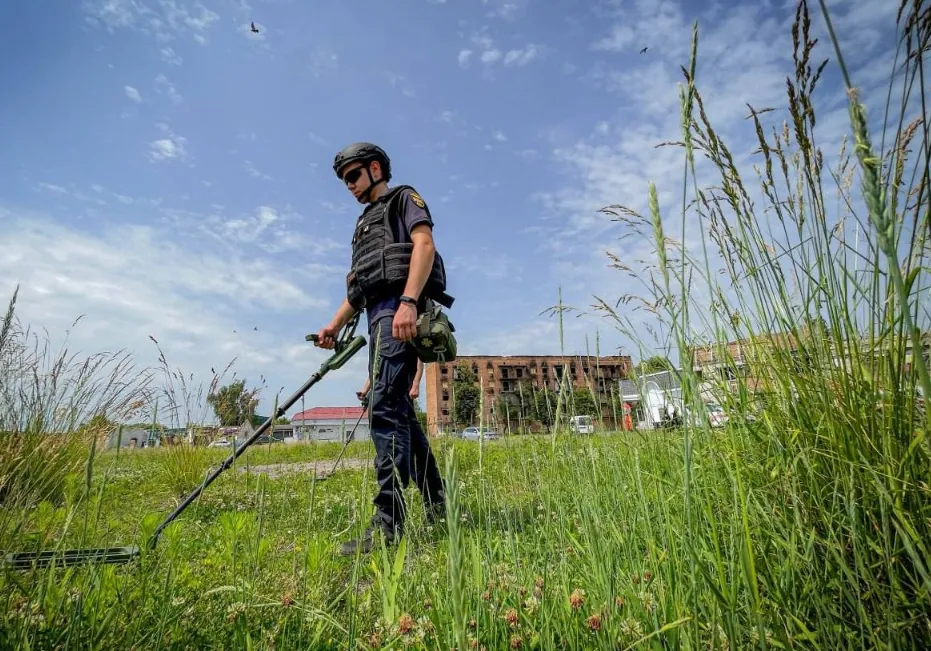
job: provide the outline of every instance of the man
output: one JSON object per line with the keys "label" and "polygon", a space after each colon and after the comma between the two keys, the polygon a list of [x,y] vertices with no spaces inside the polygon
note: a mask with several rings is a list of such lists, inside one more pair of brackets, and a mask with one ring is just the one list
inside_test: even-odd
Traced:
{"label": "man", "polygon": [[332,168],[359,203],[367,205],[357,222],[352,242],[352,268],[347,277],[347,296],[329,324],[319,331],[317,346],[332,349],[340,330],[364,306],[369,328],[369,376],[366,389],[372,387],[369,405],[370,431],[376,450],[375,468],[378,491],[374,499],[375,513],[371,524],[360,539],[344,544],[340,553],[353,556],[360,549],[364,554],[372,550],[374,533],[379,530],[389,543],[397,541],[403,533],[406,510],[403,494],[412,474],[427,506],[428,521],[441,517],[445,510],[443,485],[433,453],[415,414],[409,390],[418,371],[418,354],[411,342],[415,335],[418,314],[424,310],[427,298],[452,304],[445,292],[445,269],[433,242],[431,214],[422,198],[411,186],[387,187],[391,177],[390,159],[382,149],[370,143],[354,143],[337,154]]}

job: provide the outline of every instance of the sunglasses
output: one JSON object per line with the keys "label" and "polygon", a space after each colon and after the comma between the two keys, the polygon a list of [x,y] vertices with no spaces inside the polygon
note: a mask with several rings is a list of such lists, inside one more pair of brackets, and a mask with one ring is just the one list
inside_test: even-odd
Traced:
{"label": "sunglasses", "polygon": [[360,167],[351,170],[345,173],[343,177],[343,181],[347,184],[353,184],[357,182],[361,176],[363,172],[364,167]]}

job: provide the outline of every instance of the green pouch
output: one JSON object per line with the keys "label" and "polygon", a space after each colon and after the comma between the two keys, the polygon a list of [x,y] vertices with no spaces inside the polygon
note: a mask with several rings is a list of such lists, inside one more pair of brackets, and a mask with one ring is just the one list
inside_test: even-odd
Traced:
{"label": "green pouch", "polygon": [[442,312],[442,307],[432,299],[427,299],[425,311],[418,316],[415,336],[412,342],[420,360],[425,363],[442,362],[449,362],[456,359],[457,349],[457,344],[454,334],[455,328],[447,315]]}

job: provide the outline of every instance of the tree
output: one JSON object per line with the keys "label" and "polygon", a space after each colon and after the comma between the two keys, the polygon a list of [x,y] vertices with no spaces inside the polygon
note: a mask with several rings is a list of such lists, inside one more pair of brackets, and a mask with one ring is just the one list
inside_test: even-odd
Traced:
{"label": "tree", "polygon": [[601,415],[601,409],[597,406],[590,390],[586,388],[579,388],[574,390],[573,395],[573,407],[574,415],[589,415],[598,420]]}
{"label": "tree", "polygon": [[669,370],[673,370],[674,366],[668,358],[661,356],[652,356],[640,362],[635,368],[635,374],[639,376]]}
{"label": "tree", "polygon": [[536,421],[545,427],[551,427],[555,421],[558,402],[558,394],[554,390],[545,387],[541,389],[537,389],[533,395],[534,397],[533,414]]}
{"label": "tree", "polygon": [[222,387],[209,394],[207,398],[208,403],[212,406],[221,426],[237,426],[251,420],[254,415],[258,402],[257,394],[258,390],[254,389],[249,391],[245,391],[245,380],[243,379]]}
{"label": "tree", "polygon": [[454,398],[453,414],[456,426],[461,425],[469,426],[473,423],[480,405],[480,390],[477,384],[477,377],[470,367],[463,363],[457,366],[452,386]]}

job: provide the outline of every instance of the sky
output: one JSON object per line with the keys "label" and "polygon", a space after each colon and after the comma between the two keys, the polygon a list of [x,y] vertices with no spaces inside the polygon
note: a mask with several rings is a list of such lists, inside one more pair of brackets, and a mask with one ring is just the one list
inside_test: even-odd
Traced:
{"label": "sky", "polygon": [[[657,183],[661,208],[672,220],[681,195],[682,151],[656,144],[680,138],[678,88],[689,53],[692,22],[699,20],[698,81],[709,115],[744,164],[756,147],[746,105],[775,108],[769,121],[786,120],[785,80],[791,73],[793,3],[654,0],[408,0],[390,3],[336,0],[81,0],[65,3],[47,0],[7,6],[0,69],[0,297],[6,304],[19,284],[18,319],[85,354],[121,349],[131,352],[138,367],[159,365],[158,343],[170,367],[204,385],[225,367],[261,390],[260,413],[298,389],[328,355],[303,339],[329,322],[344,295],[352,229],[361,208],[331,172],[332,156],[350,142],[365,140],[380,144],[391,156],[395,184],[411,184],[424,197],[433,215],[435,243],[446,263],[460,354],[560,354],[559,321],[543,313],[558,301],[588,311],[597,295],[610,303],[643,287],[611,267],[606,251],[629,261],[648,254],[649,244],[623,237],[625,227],[598,210],[615,203],[646,211],[648,182]],[[832,17],[850,67],[867,100],[880,98],[893,60],[896,0],[830,2]],[[817,101],[822,146],[834,151],[848,130],[846,102],[816,1],[810,6],[814,33],[820,40],[814,59],[831,58]],[[603,353],[640,355],[638,347],[600,315],[566,316],[562,344],[567,354]],[[351,405],[364,380],[364,353],[306,393],[306,407]]]}

